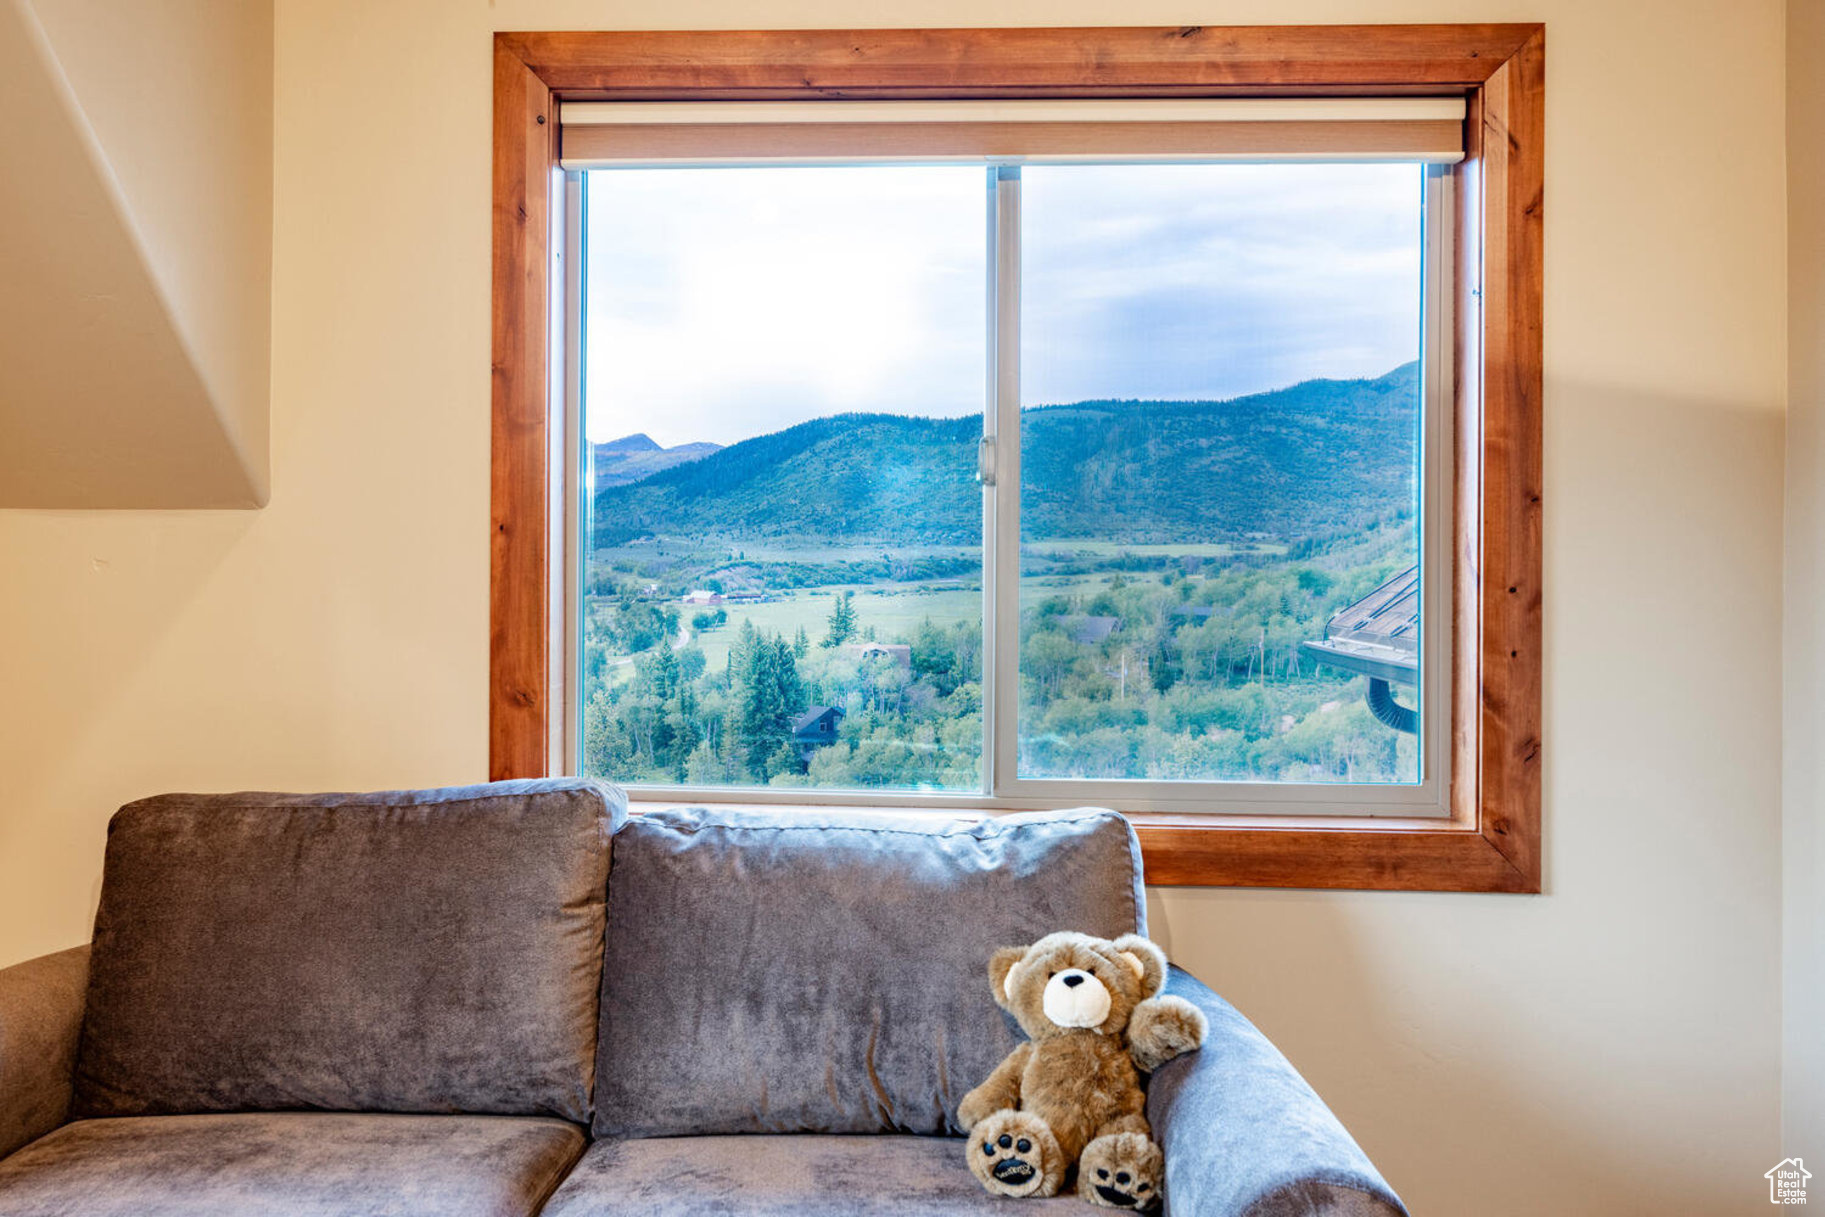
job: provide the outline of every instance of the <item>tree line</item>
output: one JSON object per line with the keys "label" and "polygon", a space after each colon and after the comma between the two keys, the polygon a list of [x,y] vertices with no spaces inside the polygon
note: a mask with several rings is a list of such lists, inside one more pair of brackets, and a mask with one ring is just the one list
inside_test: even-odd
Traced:
{"label": "tree line", "polygon": [[[1234,563],[1193,579],[1173,570],[1141,576],[1113,574],[1093,586],[1066,579],[1022,613],[1018,689],[1022,771],[1030,776],[1223,780],[1358,781],[1411,780],[1418,767],[1414,740],[1378,724],[1363,705],[1361,681],[1302,657],[1299,643],[1320,637],[1328,617],[1410,562],[1417,535],[1409,522],[1373,530],[1304,560]],[[676,614],[635,600],[616,600],[618,637],[639,630],[653,645],[635,657],[631,681],[602,680],[605,661],[597,649],[584,714],[586,770],[611,780],[634,783],[975,789],[980,783],[982,623],[923,621],[906,632],[868,626],[851,592],[833,599],[816,640],[802,623],[790,637],[741,622],[724,664],[713,672],[695,644],[674,651],[662,629]],[[844,711],[834,743],[804,752],[793,738],[793,722],[815,705]],[[860,655],[848,644],[864,632],[909,648],[908,658]]]}

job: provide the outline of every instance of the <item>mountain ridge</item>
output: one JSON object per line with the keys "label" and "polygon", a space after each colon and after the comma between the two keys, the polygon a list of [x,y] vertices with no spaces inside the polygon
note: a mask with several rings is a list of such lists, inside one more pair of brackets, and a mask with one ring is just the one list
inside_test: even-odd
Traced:
{"label": "mountain ridge", "polygon": [[643,431],[595,445],[597,453],[631,453],[660,451],[664,448]]}
{"label": "mountain ridge", "polygon": [[[1418,449],[1419,383],[1417,363],[1407,363],[1375,379],[1312,379],[1283,388],[1219,401],[1098,399],[1027,407],[1022,412],[1022,528],[1025,540],[1093,536],[1126,541],[1230,541],[1251,537],[1288,539],[1336,531],[1413,510]],[[981,499],[974,475],[981,417],[939,418],[853,413],[813,419],[617,482],[603,483],[599,465],[594,524],[599,543],[613,544],[645,535],[818,536],[897,543],[968,544],[980,537]]]}

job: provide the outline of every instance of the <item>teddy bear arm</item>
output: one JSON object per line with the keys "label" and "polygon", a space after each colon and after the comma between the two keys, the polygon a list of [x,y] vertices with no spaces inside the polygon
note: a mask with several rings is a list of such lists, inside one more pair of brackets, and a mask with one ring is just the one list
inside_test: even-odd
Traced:
{"label": "teddy bear arm", "polygon": [[1176,996],[1163,995],[1139,1002],[1131,1016],[1127,1032],[1128,1047],[1137,1068],[1149,1073],[1178,1056],[1201,1047],[1208,1033],[1208,1022],[1203,1012],[1187,1000]]}
{"label": "teddy bear arm", "polygon": [[1031,1053],[1031,1043],[1022,1043],[1001,1062],[986,1080],[966,1094],[959,1105],[958,1119],[965,1132],[994,1112],[1019,1107],[1021,1078]]}

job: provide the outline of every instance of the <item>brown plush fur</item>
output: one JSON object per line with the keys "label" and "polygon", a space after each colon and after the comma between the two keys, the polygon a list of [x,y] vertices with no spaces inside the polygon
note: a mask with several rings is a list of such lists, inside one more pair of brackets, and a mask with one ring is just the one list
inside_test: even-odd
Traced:
{"label": "brown plush fur", "polygon": [[[983,1083],[963,1098],[958,1117],[971,1134],[967,1162],[989,1192],[1010,1197],[1056,1195],[1077,1166],[1079,1194],[1092,1202],[1118,1208],[1147,1209],[1158,1201],[1163,1159],[1150,1137],[1139,1074],[1202,1044],[1206,1028],[1202,1013],[1181,998],[1160,996],[1166,973],[1166,957],[1154,943],[1133,934],[1110,940],[1061,931],[1030,945],[996,951],[988,968],[996,1002],[1015,1016],[1031,1041],[1016,1048]],[[1060,1024],[1048,1011],[1048,994],[1055,1010],[1072,1025]]]}

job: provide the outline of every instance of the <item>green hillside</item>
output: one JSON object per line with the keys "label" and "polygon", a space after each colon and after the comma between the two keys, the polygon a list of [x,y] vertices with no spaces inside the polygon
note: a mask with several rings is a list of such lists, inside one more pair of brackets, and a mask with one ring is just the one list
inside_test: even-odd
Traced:
{"label": "green hillside", "polygon": [[[1415,484],[1419,401],[1417,365],[1410,363],[1374,380],[1319,380],[1224,402],[1094,401],[1031,408],[1023,413],[1023,528],[1028,539],[1087,537],[1130,543],[1293,539],[1346,533],[1412,511]],[[928,419],[873,414],[850,414],[819,419],[736,444],[631,484],[599,489],[593,519],[597,544],[613,545],[646,535],[809,536],[904,544],[967,545],[981,535],[981,499],[974,477],[980,418]]]}

